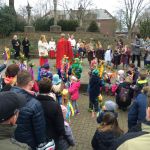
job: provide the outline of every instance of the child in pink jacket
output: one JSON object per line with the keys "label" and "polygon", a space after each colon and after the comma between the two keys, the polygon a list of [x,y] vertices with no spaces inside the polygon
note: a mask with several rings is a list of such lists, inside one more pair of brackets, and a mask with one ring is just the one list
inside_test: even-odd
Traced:
{"label": "child in pink jacket", "polygon": [[77,114],[79,114],[79,111],[77,101],[79,97],[79,95],[80,81],[74,76],[72,76],[71,79],[71,84],[68,90],[69,90],[70,96],[71,94],[71,99],[72,105],[74,109],[74,112]]}

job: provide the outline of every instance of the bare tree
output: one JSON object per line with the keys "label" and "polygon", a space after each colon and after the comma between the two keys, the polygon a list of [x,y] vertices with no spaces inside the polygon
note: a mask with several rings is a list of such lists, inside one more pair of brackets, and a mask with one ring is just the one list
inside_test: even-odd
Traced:
{"label": "bare tree", "polygon": [[129,34],[130,37],[131,35],[131,34],[137,22],[139,16],[142,12],[149,4],[150,3],[146,3],[146,0],[123,0],[123,6],[124,4],[123,12],[126,26],[128,30]]}

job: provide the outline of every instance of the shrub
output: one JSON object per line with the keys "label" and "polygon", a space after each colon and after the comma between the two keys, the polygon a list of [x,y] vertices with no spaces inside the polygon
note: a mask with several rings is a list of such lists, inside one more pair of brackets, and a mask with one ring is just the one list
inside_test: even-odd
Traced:
{"label": "shrub", "polygon": [[59,27],[60,25],[62,29],[64,31],[76,31],[76,29],[79,25],[78,21],[76,20],[59,20],[58,23]]}
{"label": "shrub", "polygon": [[17,18],[15,27],[15,31],[19,31],[23,32],[24,30],[24,26],[28,25],[27,24],[25,20],[23,19]]}
{"label": "shrub", "polygon": [[16,14],[14,9],[10,7],[6,6],[2,7],[0,9],[0,34],[2,34],[4,36],[8,36],[11,32],[15,31],[16,18]]}
{"label": "shrub", "polygon": [[140,34],[143,35],[141,36],[145,38],[149,36],[150,38],[150,19],[147,19],[141,22],[140,23],[139,30],[140,28]]}
{"label": "shrub", "polygon": [[89,26],[88,29],[89,32],[98,32],[99,30],[99,28],[96,22],[94,21],[92,21]]}
{"label": "shrub", "polygon": [[34,26],[36,31],[49,31],[50,30],[50,26],[53,25],[53,21],[54,23],[53,19],[50,19],[46,17],[44,18],[40,17],[42,18],[37,18],[33,23]]}

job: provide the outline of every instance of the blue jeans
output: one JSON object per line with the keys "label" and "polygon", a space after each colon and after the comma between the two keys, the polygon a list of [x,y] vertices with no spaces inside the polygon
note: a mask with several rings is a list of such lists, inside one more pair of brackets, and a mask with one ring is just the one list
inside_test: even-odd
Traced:
{"label": "blue jeans", "polygon": [[72,100],[72,105],[74,109],[74,111],[78,112],[79,111],[77,101],[76,100]]}

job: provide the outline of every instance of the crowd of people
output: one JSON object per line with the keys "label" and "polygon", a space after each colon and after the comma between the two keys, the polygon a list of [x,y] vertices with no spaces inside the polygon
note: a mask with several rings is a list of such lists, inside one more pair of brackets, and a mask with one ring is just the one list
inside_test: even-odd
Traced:
{"label": "crowd of people", "polygon": [[[7,63],[0,66],[0,72],[6,68],[5,75],[1,78],[0,87],[0,145],[3,150],[11,149],[54,150],[66,150],[71,146],[75,146],[75,141],[71,127],[71,122],[75,115],[80,115],[81,111],[78,103],[81,83],[82,72],[84,60],[86,56],[89,62],[89,71],[88,73],[89,81],[87,89],[89,97],[89,112],[91,112],[91,116],[99,125],[92,139],[91,143],[93,150],[103,150],[110,149],[114,150],[135,149],[140,150],[144,147],[145,150],[149,150],[150,124],[150,79],[149,70],[145,68],[141,69],[141,48],[145,48],[144,64],[146,65],[150,64],[150,40],[148,37],[144,45],[140,39],[140,35],[136,36],[134,41],[131,46],[125,45],[122,40],[118,40],[114,50],[112,46],[108,45],[106,51],[103,47],[101,42],[93,43],[92,39],[89,44],[80,39],[77,43],[72,34],[67,40],[64,33],[62,34],[56,45],[53,37],[49,43],[48,43],[45,35],[41,35],[40,40],[38,41],[39,61],[38,76],[37,80],[33,71],[33,64],[27,65],[23,60],[18,60],[18,63],[11,64],[7,66]],[[128,112],[128,131],[126,134],[120,127],[118,121],[118,109]],[[14,55],[16,59],[20,54],[20,49],[21,43],[15,34],[12,43],[15,53]],[[30,43],[27,37],[22,41],[24,56],[29,59],[29,51]],[[49,58],[56,58],[56,71],[54,74],[51,70],[48,59]],[[112,97],[112,100],[104,99],[105,95]],[[137,66],[134,64],[137,57]],[[123,66],[119,66],[122,62]]]}

